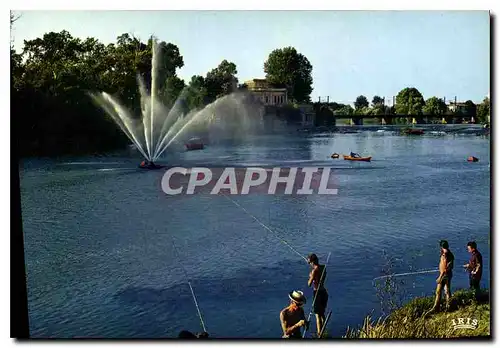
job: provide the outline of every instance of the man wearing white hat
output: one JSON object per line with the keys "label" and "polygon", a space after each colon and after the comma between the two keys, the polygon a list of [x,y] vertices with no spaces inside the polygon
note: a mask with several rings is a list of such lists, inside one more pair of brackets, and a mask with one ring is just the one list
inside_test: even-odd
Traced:
{"label": "man wearing white hat", "polygon": [[303,308],[303,306],[306,302],[306,299],[302,291],[293,291],[289,293],[289,297],[291,301],[289,306],[283,309],[280,313],[280,318],[281,324],[283,331],[283,338],[302,338],[301,327],[305,327],[308,326]]}

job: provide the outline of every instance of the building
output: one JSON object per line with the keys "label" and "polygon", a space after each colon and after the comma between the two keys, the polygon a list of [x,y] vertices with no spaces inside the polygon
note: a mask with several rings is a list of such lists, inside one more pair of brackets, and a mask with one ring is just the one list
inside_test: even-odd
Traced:
{"label": "building", "polygon": [[281,106],[287,103],[287,88],[276,88],[269,83],[266,79],[253,79],[245,82],[248,90],[261,101],[264,105],[269,106]]}

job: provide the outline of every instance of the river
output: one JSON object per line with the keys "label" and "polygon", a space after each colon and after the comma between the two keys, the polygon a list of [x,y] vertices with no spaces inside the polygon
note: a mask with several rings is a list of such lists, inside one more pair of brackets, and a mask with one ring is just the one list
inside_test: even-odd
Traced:
{"label": "river", "polygon": [[[490,137],[463,134],[403,136],[371,127],[354,127],[360,131],[354,134],[322,133],[295,133],[254,137],[208,146],[205,150],[167,154],[163,162],[185,166],[329,166],[338,186],[338,195],[278,196],[254,194],[232,198],[272,230],[272,234],[222,195],[166,196],[159,187],[164,170],[142,171],[137,168],[138,157],[120,154],[98,157],[63,158],[56,160],[23,160],[20,166],[23,223],[27,277],[30,330],[32,337],[79,337],[146,338],[175,337],[180,330],[201,331],[200,323],[187,281],[191,281],[207,329],[213,337],[272,338],[281,337],[279,313],[288,303],[288,292],[295,289],[303,290],[308,298],[307,313],[313,298],[306,284],[309,266],[278,239],[277,234],[304,255],[314,251],[323,263],[330,252],[326,285],[330,295],[328,306],[333,312],[327,331],[337,337],[344,334],[348,326],[359,326],[368,313],[380,314],[380,305],[372,279],[381,275],[389,257],[394,263],[390,273],[437,268],[439,256],[439,239],[447,239],[456,258],[452,290],[468,286],[468,277],[460,268],[469,258],[465,243],[475,239],[486,263],[481,286],[489,288],[490,236]],[[402,276],[400,298],[433,294],[437,273]],[[373,156],[371,163],[356,163],[328,157],[332,152],[347,153],[351,151]],[[470,154],[481,159],[476,164],[465,161]]]}

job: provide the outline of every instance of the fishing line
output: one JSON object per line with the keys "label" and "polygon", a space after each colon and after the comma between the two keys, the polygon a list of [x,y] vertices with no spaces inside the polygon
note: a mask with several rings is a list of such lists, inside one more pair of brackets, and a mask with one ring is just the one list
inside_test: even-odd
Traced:
{"label": "fishing line", "polygon": [[308,263],[308,261],[306,257],[305,257],[294,248],[287,242],[283,239],[278,236],[275,232],[263,223],[256,217],[249,212],[243,207],[235,201],[228,196],[226,195],[222,195],[225,197],[230,200],[230,201],[241,209],[248,215],[254,219],[257,222],[264,228],[270,232],[280,241],[287,246],[294,252],[298,255]]}
{"label": "fishing line", "polygon": [[[326,265],[328,264],[331,253],[331,251],[328,255],[325,265],[322,272],[318,286],[318,290],[316,292],[311,305],[311,309],[308,316],[307,322],[309,322],[311,315],[313,311],[315,302],[318,294],[319,292],[319,287],[321,286],[324,275],[326,269]],[[307,329],[305,329],[303,335],[303,337],[304,339],[307,332]],[[323,325],[326,325],[326,321],[325,324]]]}
{"label": "fishing line", "polygon": [[[187,280],[194,302],[196,307],[201,324],[202,327],[204,332],[207,332],[202,316],[193,288],[191,284],[191,282],[186,270],[182,264],[181,262],[181,267]],[[175,244],[173,237],[172,238],[172,244],[174,248],[174,251],[176,255],[178,260],[180,260],[180,257]]]}
{"label": "fishing line", "polygon": [[381,279],[386,278],[393,277],[410,275],[417,274],[432,273],[440,271],[437,269],[433,269],[435,270],[427,270],[412,272],[403,273],[387,275],[382,276],[374,278],[373,280]]}

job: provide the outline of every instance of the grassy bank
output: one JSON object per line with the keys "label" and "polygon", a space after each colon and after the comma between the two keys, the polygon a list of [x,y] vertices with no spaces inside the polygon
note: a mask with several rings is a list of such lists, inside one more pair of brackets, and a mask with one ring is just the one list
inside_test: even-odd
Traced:
{"label": "grassy bank", "polygon": [[[444,302],[441,306],[442,311],[437,313],[425,314],[432,308],[434,297],[424,297],[416,298],[393,312],[384,320],[373,321],[371,317],[366,317],[362,326],[357,329],[348,329],[345,338],[376,338],[381,339],[404,338],[447,338],[470,337],[490,337],[490,306],[488,290],[484,290],[478,302],[474,301],[473,294],[468,290],[458,290],[453,293],[449,311],[444,311]],[[467,324],[467,318],[471,318],[468,323],[473,324],[473,320],[477,319],[477,326],[473,328],[455,328],[454,323],[459,325],[459,318],[464,318],[464,323]]]}

